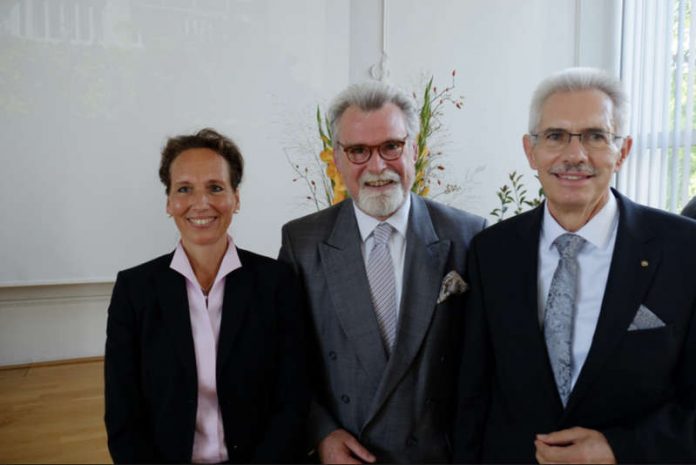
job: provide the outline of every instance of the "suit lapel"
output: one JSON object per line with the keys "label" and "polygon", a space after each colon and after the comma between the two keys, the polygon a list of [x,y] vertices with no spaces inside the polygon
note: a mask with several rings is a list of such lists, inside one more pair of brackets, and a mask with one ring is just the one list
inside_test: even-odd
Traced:
{"label": "suit lapel", "polygon": [[319,253],[330,296],[339,322],[348,339],[352,342],[356,354],[368,375],[370,386],[365,386],[366,391],[374,392],[384,372],[387,360],[372,303],[361,248],[361,240],[351,201],[345,201],[338,214],[333,231],[326,242],[319,244]]}
{"label": "suit lapel", "polygon": [[166,261],[167,267],[157,274],[155,278],[156,295],[164,323],[173,340],[173,344],[185,370],[189,376],[196,377],[196,367],[194,345],[189,313],[188,298],[185,278],[174,270],[168,267],[170,261]]}
{"label": "suit lapel", "polygon": [[243,251],[238,249],[240,260],[244,260],[241,267],[228,274],[225,280],[225,288],[218,343],[218,348],[216,368],[218,374],[221,373],[248,311],[251,307],[254,288],[253,269],[253,264],[249,262]]}
{"label": "suit lapel", "polygon": [[412,365],[430,326],[450,249],[450,240],[439,240],[435,231],[424,200],[418,196],[412,195],[408,224],[402,293],[397,340],[376,394],[373,399],[365,425],[372,419]]}
{"label": "suit lapel", "polygon": [[[502,291],[507,292],[510,311],[502,316],[509,328],[513,328],[515,334],[524,336],[524,340],[519,343],[527,355],[517,372],[523,374],[521,382],[529,384],[529,389],[534,398],[545,399],[541,405],[548,405],[553,411],[553,417],[558,417],[563,409],[550,363],[543,331],[539,318],[538,285],[539,247],[541,227],[545,208],[543,204],[519,218],[514,243],[507,245],[505,259],[511,266],[499,272],[508,273],[502,281],[515,287]],[[550,403],[546,399],[556,399]]]}
{"label": "suit lapel", "polygon": [[569,400],[565,414],[566,417],[588,392],[593,381],[599,374],[606,360],[621,341],[645,296],[654,275],[659,265],[661,255],[658,241],[654,240],[650,225],[641,221],[640,213],[631,201],[616,193],[620,214],[616,241],[601,310],[589,353]]}

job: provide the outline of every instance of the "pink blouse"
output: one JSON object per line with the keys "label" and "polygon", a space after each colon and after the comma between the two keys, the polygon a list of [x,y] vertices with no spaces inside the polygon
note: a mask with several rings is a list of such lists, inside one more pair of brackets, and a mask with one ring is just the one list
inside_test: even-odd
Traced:
{"label": "pink blouse", "polygon": [[198,400],[192,458],[192,463],[218,463],[228,460],[228,452],[225,444],[222,418],[217,395],[216,376],[216,360],[226,275],[242,266],[232,237],[228,235],[228,246],[208,296],[205,296],[196,278],[181,242],[177,246],[170,267],[185,277],[196,361],[198,384]]}

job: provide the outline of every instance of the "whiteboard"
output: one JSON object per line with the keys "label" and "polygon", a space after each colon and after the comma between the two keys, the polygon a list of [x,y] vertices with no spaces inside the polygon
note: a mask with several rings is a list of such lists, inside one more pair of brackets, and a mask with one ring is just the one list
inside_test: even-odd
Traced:
{"label": "whiteboard", "polygon": [[3,145],[0,173],[0,286],[114,281],[116,272],[173,250],[178,236],[172,221],[165,216],[165,192],[157,177],[159,153],[168,137],[210,126],[233,138],[240,145],[247,164],[241,194],[242,213],[233,221],[233,234],[239,246],[274,256],[280,243],[280,226],[289,219],[309,211],[294,207],[302,193],[286,160],[287,128],[297,124],[298,111],[326,101],[348,83],[349,0],[100,0],[5,0],[0,5],[0,130]]}

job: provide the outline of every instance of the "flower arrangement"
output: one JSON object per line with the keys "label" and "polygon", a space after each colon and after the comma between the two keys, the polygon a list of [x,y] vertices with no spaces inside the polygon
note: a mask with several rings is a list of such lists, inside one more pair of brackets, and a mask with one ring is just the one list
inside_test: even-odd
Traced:
{"label": "flower arrangement", "polygon": [[330,125],[326,117],[322,118],[321,112],[318,106],[316,116],[319,134],[322,144],[322,150],[319,156],[320,160],[325,164],[325,175],[322,180],[324,195],[329,206],[340,202],[349,196],[348,191],[339,173],[334,161],[334,153],[332,143],[333,138]]}
{"label": "flower arrangement", "polygon": [[[414,97],[419,104],[419,132],[416,140],[418,153],[415,165],[415,180],[411,191],[419,195],[435,197],[460,191],[460,186],[443,182],[440,175],[446,168],[439,160],[443,152],[431,150],[431,137],[442,129],[441,119],[445,105],[449,104],[461,110],[463,97],[454,97],[456,69],[451,72],[451,84],[439,90],[433,83],[433,77],[430,78],[420,96],[414,93]],[[320,170],[311,170],[289,160],[297,176],[293,181],[303,180],[306,184],[310,194],[307,198],[313,202],[317,210],[340,202],[350,196],[334,162],[331,129],[328,120],[318,106],[316,112],[316,122],[321,143],[321,150],[317,158]]]}

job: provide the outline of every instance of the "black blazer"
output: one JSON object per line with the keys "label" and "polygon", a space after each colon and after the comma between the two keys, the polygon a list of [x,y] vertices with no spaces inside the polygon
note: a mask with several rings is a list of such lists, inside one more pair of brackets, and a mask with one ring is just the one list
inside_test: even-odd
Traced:
{"label": "black blazer", "polygon": [[[109,308],[105,357],[105,419],[110,453],[115,462],[191,462],[197,406],[197,375],[185,280],[183,276],[169,267],[173,254],[169,254],[118,274]],[[289,267],[274,260],[238,248],[241,267],[227,275],[220,329],[217,359],[217,390],[230,462],[288,462],[296,459],[302,436],[309,401],[304,340],[304,322],[300,312],[296,280]]]}
{"label": "black blazer", "polygon": [[[468,266],[471,288],[466,310],[466,324],[459,385],[460,400],[455,435],[455,461],[535,462],[534,434],[578,426],[599,430],[605,435],[619,462],[696,462],[696,274],[696,223],[687,219],[636,204],[615,192],[618,203],[619,221],[617,236],[599,319],[588,356],[564,410],[558,394],[537,313],[537,282],[538,248],[543,206],[493,226],[476,237],[472,244]],[[666,323],[663,328],[627,331],[642,303]]]}

